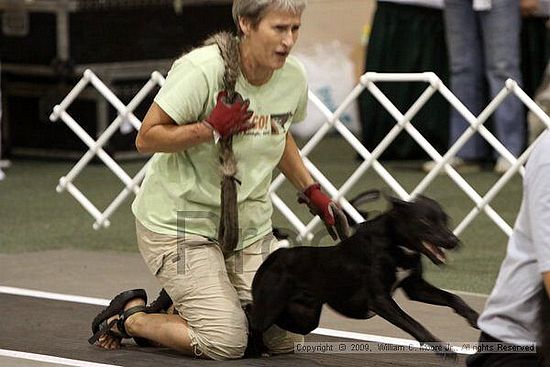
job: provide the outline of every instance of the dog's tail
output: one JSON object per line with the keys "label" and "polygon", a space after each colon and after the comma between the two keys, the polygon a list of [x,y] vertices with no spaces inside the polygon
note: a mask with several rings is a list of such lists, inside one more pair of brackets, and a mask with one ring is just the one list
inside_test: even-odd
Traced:
{"label": "dog's tail", "polygon": [[367,190],[362,192],[356,196],[351,200],[350,199],[350,204],[357,208],[358,207],[367,203],[377,200],[381,197],[382,193],[381,190],[377,189],[373,189],[371,190]]}
{"label": "dog's tail", "polygon": [[[361,209],[361,205],[362,206],[366,204],[378,200],[382,196],[382,192],[377,189],[370,190],[364,191],[352,198],[349,202],[361,215],[366,220],[371,216],[371,212]],[[345,212],[349,224],[350,223],[355,223],[355,221]]]}

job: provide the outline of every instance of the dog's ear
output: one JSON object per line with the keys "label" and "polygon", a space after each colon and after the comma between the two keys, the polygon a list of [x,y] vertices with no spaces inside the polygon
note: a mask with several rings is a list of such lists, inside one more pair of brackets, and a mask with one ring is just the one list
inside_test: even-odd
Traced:
{"label": "dog's ear", "polygon": [[397,208],[407,207],[410,206],[410,203],[408,202],[392,196],[387,196],[387,200],[391,203],[392,207]]}

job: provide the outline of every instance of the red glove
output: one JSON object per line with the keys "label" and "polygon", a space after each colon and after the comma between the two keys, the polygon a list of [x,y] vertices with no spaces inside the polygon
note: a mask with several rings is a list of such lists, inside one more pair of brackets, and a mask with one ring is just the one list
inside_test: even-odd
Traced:
{"label": "red glove", "polygon": [[217,132],[220,136],[224,138],[240,132],[245,131],[253,127],[253,124],[249,124],[249,120],[252,116],[253,112],[248,110],[249,104],[249,100],[243,100],[242,96],[238,93],[235,93],[235,100],[232,104],[227,102],[227,91],[221,91],[217,97],[217,103],[209,115],[204,122],[206,124]]}
{"label": "red glove", "polygon": [[325,194],[321,190],[320,183],[315,183],[306,188],[303,192],[298,193],[298,202],[307,204],[310,210],[313,215],[319,215],[323,221],[331,237],[335,240],[339,237],[341,241],[350,236],[350,232],[348,222],[346,217],[341,208]]}

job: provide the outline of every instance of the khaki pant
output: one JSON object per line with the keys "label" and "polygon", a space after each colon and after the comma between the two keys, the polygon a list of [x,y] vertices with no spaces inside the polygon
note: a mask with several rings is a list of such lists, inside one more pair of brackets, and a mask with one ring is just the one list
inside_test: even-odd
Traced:
{"label": "khaki pant", "polygon": [[[251,287],[254,276],[258,268],[267,255],[277,249],[278,241],[270,234],[246,248],[225,259],[219,246],[210,240],[201,236],[192,235],[172,236],[160,234],[150,231],[136,220],[136,229],[139,248],[147,266],[170,296],[179,315],[188,322],[190,339],[196,355],[205,354],[214,360],[241,358],[247,346],[248,323],[242,307],[251,302]],[[264,343],[272,354],[288,353],[294,351],[294,343],[303,342],[303,336],[291,333],[274,326],[264,333]]]}

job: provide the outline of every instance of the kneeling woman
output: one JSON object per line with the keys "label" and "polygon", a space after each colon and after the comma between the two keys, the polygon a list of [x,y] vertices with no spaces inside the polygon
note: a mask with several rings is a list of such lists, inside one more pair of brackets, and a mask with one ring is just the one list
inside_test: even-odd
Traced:
{"label": "kneeling woman", "polygon": [[[119,348],[122,337],[133,337],[141,343],[148,341],[168,347],[188,355],[219,360],[241,358],[247,346],[248,324],[242,307],[251,302],[251,284],[256,271],[265,257],[278,246],[272,234],[271,215],[273,211],[268,191],[274,169],[278,168],[296,188],[307,195],[309,208],[319,215],[329,228],[335,225],[334,215],[339,209],[320,189],[305,168],[294,140],[288,131],[290,124],[305,119],[308,91],[304,68],[289,54],[297,39],[306,0],[234,0],[233,16],[238,32],[236,46],[237,61],[235,99],[230,102],[226,82],[228,63],[218,45],[204,46],[184,55],[174,63],[164,84],[145,117],[136,141],[139,152],[155,152],[139,193],[133,205],[139,249],[147,265],[169,296],[167,306],[172,302],[176,313],[155,313],[145,306],[146,296],[143,290],[122,292],[94,321],[92,342],[106,349]],[[215,137],[231,141],[236,165],[238,224],[239,240],[234,250],[222,253],[223,244],[217,230],[217,219],[221,213],[219,155]],[[293,351],[294,343],[304,339],[274,326],[263,335],[263,342],[271,353],[287,353]]]}

